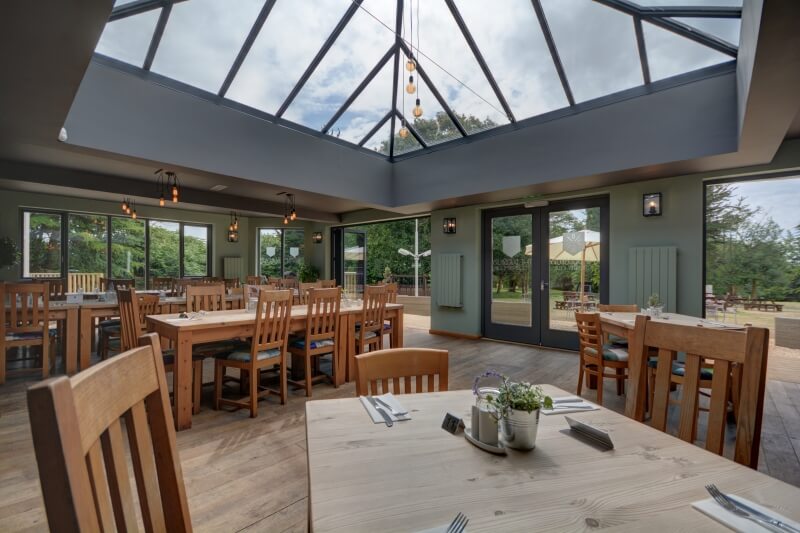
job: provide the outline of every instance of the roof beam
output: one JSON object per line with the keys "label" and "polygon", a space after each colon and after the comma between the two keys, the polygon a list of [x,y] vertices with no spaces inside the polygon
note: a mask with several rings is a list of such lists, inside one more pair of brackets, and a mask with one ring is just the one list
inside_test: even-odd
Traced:
{"label": "roof beam", "polygon": [[172,9],[172,4],[168,2],[162,9],[157,22],[143,65],[143,69],[149,71],[152,65],[154,58],[162,37]]}
{"label": "roof beam", "polygon": [[654,25],[706,46],[724,54],[736,58],[738,54],[738,48],[725,41],[698,29],[664,16],[655,14],[653,11],[644,9],[635,4],[626,0],[593,0],[598,3],[630,15],[639,16]]}
{"label": "roof beam", "polygon": [[[429,89],[437,100],[442,108],[459,131],[462,136],[468,136],[468,134],[459,120],[430,79],[422,66],[417,62],[416,69],[420,76],[427,85]],[[404,42],[401,42],[401,46],[403,50],[409,57],[413,57],[410,50]]]}
{"label": "roof beam", "polygon": [[358,144],[358,146],[363,147],[364,144],[377,133],[384,124],[394,116],[394,111],[389,111],[365,136]]}
{"label": "roof beam", "polygon": [[321,132],[326,133],[346,111],[349,107],[391,58],[397,55],[397,45],[392,45],[389,49],[351,94],[323,128]]}
{"label": "roof beam", "polygon": [[276,0],[266,0],[266,1],[255,21],[252,27],[229,71],[218,93],[219,96],[224,97],[248,54],[255,40],[259,34],[271,11],[275,4]]}
{"label": "roof beam", "polygon": [[325,56],[336,40],[360,7],[363,0],[352,0],[351,4],[345,13],[311,62],[276,113],[276,117],[281,117],[286,111]]}
{"label": "roof beam", "polygon": [[541,4],[539,0],[531,0],[534,9],[538,19],[549,50],[560,80],[567,99],[570,106],[575,106],[575,101],[570,86],[553,38]]}
{"label": "roof beam", "polygon": [[645,84],[651,84],[651,79],[645,41],[644,38],[641,17],[635,15],[633,18],[638,51],[640,60],[643,78]]}
{"label": "roof beam", "polygon": [[135,0],[133,1],[113,8],[110,16],[107,22],[111,22],[157,9],[180,2],[187,0]]}
{"label": "roof beam", "polygon": [[402,43],[402,20],[404,8],[404,0],[398,0],[396,10],[395,37],[395,49],[392,84],[392,100],[389,109],[390,109],[391,121],[389,144],[389,159],[393,158],[394,154],[394,136],[396,121],[396,114],[391,111],[397,109],[397,96],[399,71],[400,47]]}
{"label": "roof beam", "polygon": [[485,76],[493,90],[507,117],[513,124],[516,120],[511,109],[497,83],[484,58],[479,48],[473,38],[465,22],[453,0],[446,0],[446,3],[460,30]]}
{"label": "roof beam", "polygon": [[653,7],[638,6],[642,16],[648,17],[652,16],[663,17],[692,17],[715,18],[741,18],[742,9],[739,7],[715,6],[651,6]]}
{"label": "roof beam", "polygon": [[405,125],[412,135],[423,148],[429,147],[417,130],[413,126],[410,122],[406,120],[404,116],[399,110],[395,109],[395,114]]}

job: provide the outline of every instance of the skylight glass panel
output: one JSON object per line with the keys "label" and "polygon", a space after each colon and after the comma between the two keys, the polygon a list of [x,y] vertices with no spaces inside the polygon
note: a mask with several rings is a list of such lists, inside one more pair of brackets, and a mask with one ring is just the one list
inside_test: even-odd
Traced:
{"label": "skylight glass panel", "polygon": [[644,84],[632,17],[616,10],[589,0],[542,0],[542,5],[570,86],[576,102],[583,102]]}
{"label": "skylight glass panel", "polygon": [[[388,2],[384,0],[367,0],[361,5],[370,12],[359,9],[354,15],[288,109],[282,118],[319,130],[346,100],[377,63],[395,43],[395,37],[393,33],[373,18],[369,12],[382,19],[391,17],[396,10],[396,2]],[[391,93],[383,93],[382,108],[387,108],[391,99]]]}
{"label": "skylight glass panel", "polygon": [[[464,115],[463,124],[468,133],[475,133],[482,130],[509,123],[508,119],[480,66],[445,2],[420,2],[419,23],[420,50],[423,54],[418,59],[433,83],[456,115]],[[405,27],[405,39],[410,40],[409,8],[406,4]],[[414,39],[416,44],[417,20],[414,20],[415,34]],[[405,65],[405,55],[400,62]]]}
{"label": "skylight glass panel", "polygon": [[[485,0],[459,0],[455,2],[505,97],[518,120],[566,107],[568,103],[530,0],[503,0],[502,9],[489,9]],[[422,36],[424,46],[426,37]]]}
{"label": "skylight glass panel", "polygon": [[[398,86],[397,107],[403,115],[414,127],[427,145],[436,145],[462,136],[431,91],[426,83],[418,75],[414,77],[416,91],[413,95],[406,92],[406,87],[408,83],[408,72],[401,68],[399,75]],[[418,97],[423,113],[421,117],[415,118],[413,113]]]}
{"label": "skylight glass panel", "polygon": [[643,29],[652,80],[658,80],[732,60],[733,58],[674,33],[644,22]]}
{"label": "skylight glass panel", "polygon": [[394,150],[393,155],[396,156],[416,151],[422,149],[422,147],[416,139],[410,132],[405,138],[400,137],[399,132],[401,125],[401,121],[398,119],[395,124],[394,145]]}
{"label": "skylight glass panel", "polygon": [[[331,128],[328,133],[353,143],[358,144],[371,129],[390,111],[391,107],[393,62],[389,61],[370,83],[353,102]],[[388,130],[384,138],[388,140]]]}
{"label": "skylight glass panel", "polygon": [[143,65],[161,9],[156,9],[136,15],[123,18],[119,20],[107,23],[101,36],[95,51],[99,53],[139,67]]}
{"label": "skylight glass panel", "polygon": [[389,143],[391,131],[391,120],[388,120],[364,145],[365,148],[372,150],[387,156],[389,155]]}
{"label": "skylight glass panel", "polygon": [[351,0],[290,0],[292,1],[277,1],[226,95],[230,99],[272,114],[276,113],[292,89],[351,4]]}
{"label": "skylight glass panel", "polygon": [[739,46],[740,33],[741,27],[741,19],[737,18],[702,18],[693,17],[689,18],[675,18],[675,20],[696,29],[725,41],[737,47]]}
{"label": "skylight glass panel", "polygon": [[210,92],[218,92],[265,0],[241,0],[221,2],[217,0],[192,0],[174,4],[151,69],[155,72]]}

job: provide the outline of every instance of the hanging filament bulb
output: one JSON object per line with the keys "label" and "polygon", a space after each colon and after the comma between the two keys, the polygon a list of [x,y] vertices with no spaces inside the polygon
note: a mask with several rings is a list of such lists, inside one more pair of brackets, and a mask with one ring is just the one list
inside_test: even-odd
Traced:
{"label": "hanging filament bulb", "polygon": [[238,215],[234,217],[234,222],[233,226],[234,230],[238,231],[239,228]]}
{"label": "hanging filament bulb", "polygon": [[159,199],[159,204],[161,207],[165,206],[165,200],[163,192],[162,192]]}
{"label": "hanging filament bulb", "polygon": [[289,221],[289,219],[287,215],[285,215],[283,221],[284,225],[288,225]]}
{"label": "hanging filament bulb", "polygon": [[417,118],[421,117],[423,114],[423,110],[421,107],[419,98],[417,98],[415,107],[414,107],[412,112],[414,117]]}
{"label": "hanging filament bulb", "polygon": [[407,93],[410,94],[414,94],[416,91],[416,87],[414,83],[414,79],[412,74],[412,76],[409,76],[409,81],[405,88]]}
{"label": "hanging filament bulb", "polygon": [[137,219],[137,214],[135,209],[134,209],[131,214],[131,218],[133,219]]}
{"label": "hanging filament bulb", "polygon": [[406,67],[407,72],[411,72],[415,71],[416,67],[416,63],[414,59],[409,57],[408,59],[407,57]]}
{"label": "hanging filament bulb", "polygon": [[409,131],[404,120],[400,129],[398,133],[399,136],[404,139],[408,136],[409,132]]}
{"label": "hanging filament bulb", "polygon": [[127,201],[127,199],[123,199],[121,206],[122,210],[122,211],[127,213],[128,206]]}

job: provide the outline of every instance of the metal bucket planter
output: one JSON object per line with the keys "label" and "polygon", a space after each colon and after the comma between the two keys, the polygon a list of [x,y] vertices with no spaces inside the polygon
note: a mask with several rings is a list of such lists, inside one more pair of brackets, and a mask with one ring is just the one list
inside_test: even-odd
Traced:
{"label": "metal bucket planter", "polygon": [[510,409],[500,423],[503,440],[505,445],[511,448],[521,450],[531,450],[535,448],[535,443],[538,430],[540,411],[539,409],[529,412],[522,410],[518,410]]}

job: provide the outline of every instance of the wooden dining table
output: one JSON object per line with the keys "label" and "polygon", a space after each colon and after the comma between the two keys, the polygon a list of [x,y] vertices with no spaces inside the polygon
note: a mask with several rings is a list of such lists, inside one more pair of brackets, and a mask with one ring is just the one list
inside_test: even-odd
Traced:
{"label": "wooden dining table", "polygon": [[[173,377],[174,407],[176,430],[192,428],[192,348],[195,344],[250,337],[254,334],[255,311],[237,310],[210,312],[188,318],[180,318],[179,314],[152,315],[146,317],[148,330],[155,332],[163,339],[171,341],[176,350]],[[362,303],[358,301],[348,301],[341,304],[339,329],[344,333],[338,335],[338,359],[334,361],[337,386],[352,378],[354,371],[355,343],[355,326],[362,313]],[[398,347],[403,347],[403,305],[390,303],[386,307],[386,318],[395,321],[395,342]],[[307,305],[295,305],[292,309],[289,331],[293,333],[304,331],[306,326]]]}
{"label": "wooden dining table", "polygon": [[[627,416],[639,421],[644,420],[645,412],[645,403],[644,394],[637,394],[636,391],[645,390],[647,366],[646,361],[641,358],[637,360],[629,348],[628,373],[628,386],[625,412]],[[600,318],[604,334],[612,334],[627,339],[630,347],[635,341],[635,325],[636,317],[643,313],[621,312],[600,312]],[[660,317],[654,317],[650,320],[678,325],[700,327],[698,328],[744,330],[745,325],[730,324],[674,313],[662,313]]]}
{"label": "wooden dining table", "polygon": [[[608,431],[615,447],[606,451],[570,431],[564,415],[541,415],[535,449],[531,451],[510,450],[507,456],[492,455],[470,444],[461,433],[453,435],[440,428],[446,412],[463,418],[469,426],[469,411],[475,400],[471,390],[396,396],[412,417],[391,427],[373,422],[357,398],[310,401],[306,404],[307,449],[309,476],[309,525],[314,532],[343,531],[418,531],[448,525],[460,511],[469,518],[467,531],[581,531],[604,528],[619,531],[729,531],[725,527],[691,507],[692,503],[709,497],[703,486],[712,482],[722,490],[768,506],[787,517],[800,521],[800,489],[604,408],[566,415]],[[553,386],[543,385],[545,392],[554,397],[572,395]]]}

